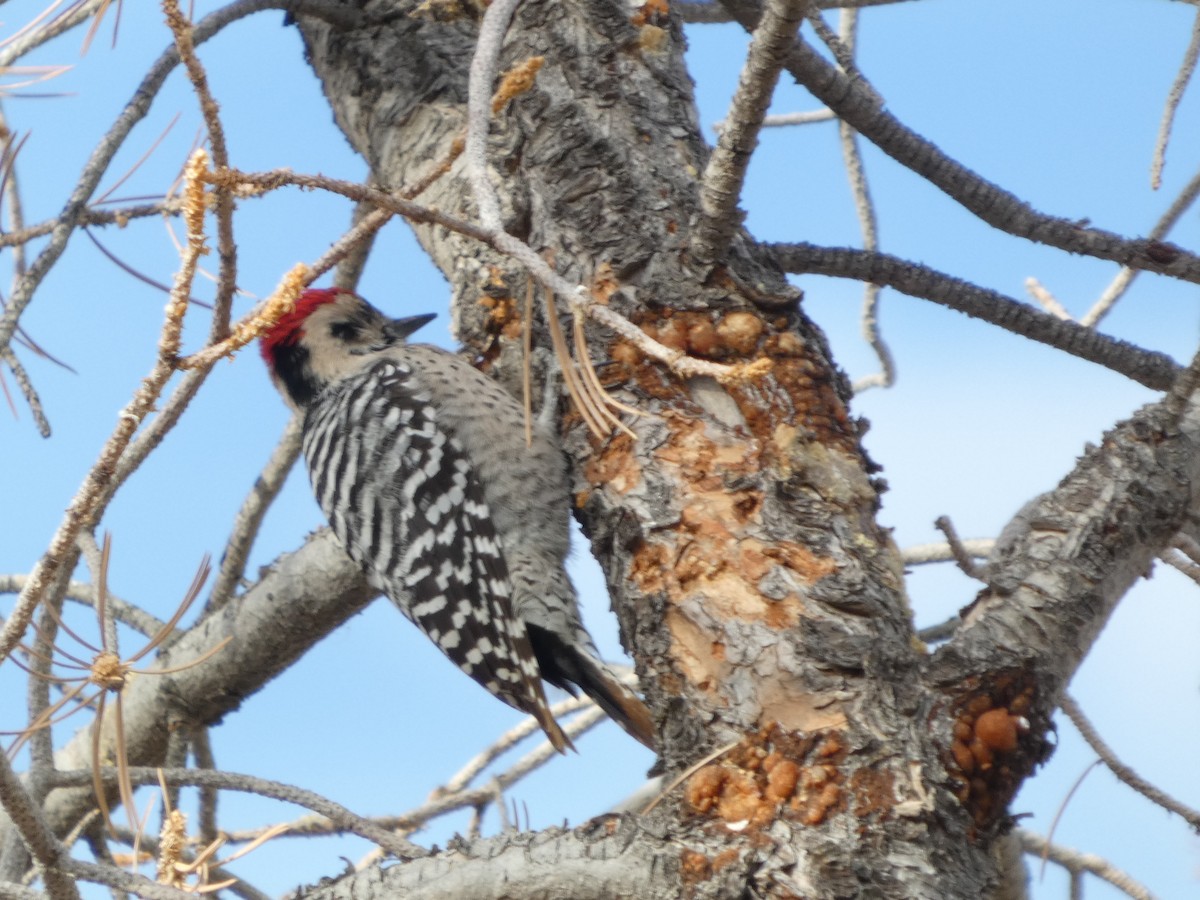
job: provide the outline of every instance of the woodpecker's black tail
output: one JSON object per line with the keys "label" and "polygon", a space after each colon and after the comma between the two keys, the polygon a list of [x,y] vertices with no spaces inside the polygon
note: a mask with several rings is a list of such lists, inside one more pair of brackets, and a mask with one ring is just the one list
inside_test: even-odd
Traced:
{"label": "woodpecker's black tail", "polygon": [[651,750],[656,750],[653,723],[648,709],[640,698],[629,688],[600,660],[582,652],[580,647],[566,644],[558,635],[527,622],[528,635],[544,680],[577,696],[577,686],[627,733]]}

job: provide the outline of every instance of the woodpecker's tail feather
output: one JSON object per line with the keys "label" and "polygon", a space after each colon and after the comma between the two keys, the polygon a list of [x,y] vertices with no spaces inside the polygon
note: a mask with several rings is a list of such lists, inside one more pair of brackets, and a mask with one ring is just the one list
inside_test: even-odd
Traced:
{"label": "woodpecker's tail feather", "polygon": [[550,712],[548,706],[543,702],[529,712],[536,720],[555,750],[565,755],[568,750],[575,751],[575,747],[569,738],[561,728]]}
{"label": "woodpecker's tail feather", "polygon": [[656,750],[654,728],[648,708],[602,661],[582,652],[580,647],[569,645],[556,634],[527,622],[528,635],[545,680],[573,694],[577,694],[576,685],[627,733],[651,750]]}

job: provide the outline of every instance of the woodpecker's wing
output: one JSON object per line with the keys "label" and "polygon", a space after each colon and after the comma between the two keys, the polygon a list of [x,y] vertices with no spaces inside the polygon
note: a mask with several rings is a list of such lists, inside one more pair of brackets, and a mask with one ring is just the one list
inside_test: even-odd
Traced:
{"label": "woodpecker's wing", "polygon": [[558,750],[571,745],[549,713],[538,665],[523,623],[511,610],[511,580],[480,482],[460,442],[439,424],[435,406],[408,366],[394,360],[382,360],[330,386],[307,410],[303,446],[317,500],[347,551],[415,624],[461,669],[506,703],[535,716]]}

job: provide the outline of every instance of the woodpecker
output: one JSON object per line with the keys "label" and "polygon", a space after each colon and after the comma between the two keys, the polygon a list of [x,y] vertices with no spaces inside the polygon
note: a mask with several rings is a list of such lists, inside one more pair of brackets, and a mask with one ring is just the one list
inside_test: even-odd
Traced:
{"label": "woodpecker", "polygon": [[564,566],[569,544],[569,491],[564,457],[554,437],[537,428],[531,448],[526,445],[523,409],[512,395],[454,353],[404,340],[434,316],[390,319],[354,293],[339,289],[310,289],[259,343],[272,379],[288,404],[304,416],[302,445],[315,495],[337,538],[370,580],[459,667],[498,698],[535,718],[560,753],[572,746],[550,713],[541,679],[575,694],[578,686],[633,737],[653,748],[653,730],[647,707],[605,666],[581,621],[576,596]]}

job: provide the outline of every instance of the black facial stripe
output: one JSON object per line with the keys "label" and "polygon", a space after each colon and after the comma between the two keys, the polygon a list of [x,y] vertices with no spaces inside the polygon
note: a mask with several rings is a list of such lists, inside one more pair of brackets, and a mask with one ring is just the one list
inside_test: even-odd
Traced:
{"label": "black facial stripe", "polygon": [[312,401],[317,393],[318,387],[309,367],[309,351],[299,343],[281,343],[273,348],[274,370],[293,402],[300,408],[306,408]]}

